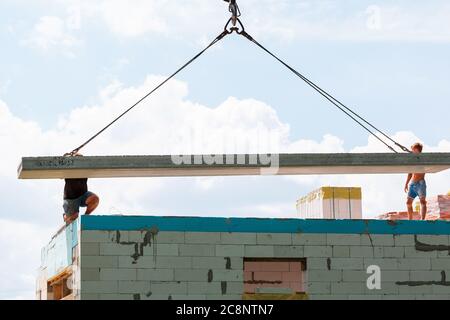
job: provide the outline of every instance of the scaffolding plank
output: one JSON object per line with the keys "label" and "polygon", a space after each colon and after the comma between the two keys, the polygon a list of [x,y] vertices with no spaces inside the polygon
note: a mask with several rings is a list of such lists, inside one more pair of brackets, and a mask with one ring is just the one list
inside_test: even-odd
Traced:
{"label": "scaffolding plank", "polygon": [[243,155],[191,155],[182,156],[160,155],[136,156],[97,156],[75,157],[23,157],[18,170],[18,178],[23,179],[52,179],[75,178],[105,178],[128,177],[172,177],[195,176],[229,176],[252,175],[310,175],[333,174],[401,174],[413,172],[420,173],[437,173],[450,168],[450,153],[397,154],[391,153],[353,153],[315,154]]}

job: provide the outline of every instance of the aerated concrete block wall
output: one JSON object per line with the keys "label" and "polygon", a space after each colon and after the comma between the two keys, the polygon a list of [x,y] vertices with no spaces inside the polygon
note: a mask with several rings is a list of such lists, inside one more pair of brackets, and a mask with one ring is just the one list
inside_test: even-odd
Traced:
{"label": "aerated concrete block wall", "polygon": [[[80,261],[81,278],[80,299],[242,299],[247,288],[264,287],[262,292],[285,293],[303,290],[307,299],[450,299],[450,222],[393,221],[271,219],[178,218],[164,217],[90,216],[81,218]],[[253,257],[273,262],[272,270],[244,269],[244,262]],[[380,268],[380,288],[371,290],[367,285],[371,265]],[[293,269],[290,260],[300,259],[305,266]]]}

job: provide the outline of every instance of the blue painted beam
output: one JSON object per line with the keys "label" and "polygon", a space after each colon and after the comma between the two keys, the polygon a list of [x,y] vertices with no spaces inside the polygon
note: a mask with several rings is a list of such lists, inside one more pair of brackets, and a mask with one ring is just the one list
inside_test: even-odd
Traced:
{"label": "blue painted beam", "polygon": [[450,221],[416,221],[356,220],[292,219],[224,218],[202,217],[172,217],[150,216],[81,216],[81,230],[148,230],[155,227],[160,231],[216,232],[249,232],[272,233],[334,233],[341,234],[345,233],[364,234],[409,234],[450,235]]}

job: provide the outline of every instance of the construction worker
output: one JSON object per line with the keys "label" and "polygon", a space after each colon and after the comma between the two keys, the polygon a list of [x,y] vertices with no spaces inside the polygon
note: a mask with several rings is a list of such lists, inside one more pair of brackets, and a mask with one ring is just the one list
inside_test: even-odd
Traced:
{"label": "construction worker", "polygon": [[[86,207],[85,215],[90,215],[97,207],[99,203],[99,197],[95,194],[89,191],[88,190],[87,182],[88,178],[81,178],[79,179],[65,179],[64,196],[63,209],[64,207],[64,213],[63,217],[66,224],[69,224],[78,218],[79,214],[80,207]],[[80,154],[76,154],[73,156],[83,156]]]}
{"label": "construction worker", "polygon": [[[407,179],[405,186],[405,191],[407,194],[407,204],[408,216],[409,220],[413,220],[413,202],[416,197],[419,197],[420,201],[421,211],[421,216],[422,220],[425,220],[427,212],[426,190],[425,173],[409,173]],[[415,143],[411,148],[412,152],[417,154],[422,152],[424,146],[420,143]]]}

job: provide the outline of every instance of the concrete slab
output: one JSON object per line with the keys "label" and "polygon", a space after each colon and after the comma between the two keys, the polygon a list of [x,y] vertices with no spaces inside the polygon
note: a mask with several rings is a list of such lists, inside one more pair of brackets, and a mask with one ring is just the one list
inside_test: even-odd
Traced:
{"label": "concrete slab", "polygon": [[229,176],[252,175],[299,175],[342,174],[403,174],[412,172],[423,173],[436,173],[450,168],[450,153],[399,154],[387,153],[358,154],[354,153],[341,153],[339,154],[290,154],[268,155],[218,155],[214,157],[210,155],[184,156],[157,155],[141,156],[97,156],[75,157],[23,157],[18,170],[18,178],[24,179],[98,178],[135,177],[171,177],[194,176]]}

